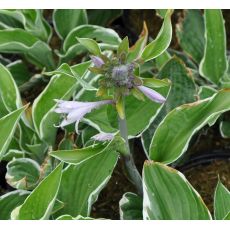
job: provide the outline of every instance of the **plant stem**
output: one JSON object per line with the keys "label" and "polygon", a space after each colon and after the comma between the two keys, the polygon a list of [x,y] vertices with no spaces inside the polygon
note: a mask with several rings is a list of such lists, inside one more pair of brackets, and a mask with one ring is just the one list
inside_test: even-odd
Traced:
{"label": "plant stem", "polygon": [[[134,162],[133,156],[132,155],[130,151],[130,147],[129,145],[127,127],[126,118],[122,119],[119,116],[119,125],[120,133],[121,137],[125,140],[128,154],[122,156],[124,160],[126,171],[127,169],[127,175],[129,180],[133,183],[137,190],[138,194],[142,196],[143,192],[142,184],[142,180],[141,176],[138,171]],[[124,112],[125,114],[125,111],[123,107]],[[124,104],[123,102],[123,106],[124,108]]]}

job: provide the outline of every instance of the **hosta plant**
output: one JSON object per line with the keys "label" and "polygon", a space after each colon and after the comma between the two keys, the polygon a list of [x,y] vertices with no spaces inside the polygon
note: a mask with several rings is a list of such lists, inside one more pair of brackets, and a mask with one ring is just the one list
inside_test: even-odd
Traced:
{"label": "hosta plant", "polygon": [[[226,88],[220,90],[204,87],[198,92],[197,83],[200,79],[196,63],[168,48],[172,38],[172,30],[171,17],[174,10],[161,10],[156,12],[162,19],[162,26],[155,39],[149,39],[147,27],[145,23],[141,34],[134,45],[130,46],[128,37],[121,39],[115,31],[104,27],[107,20],[115,15],[104,15],[100,21],[102,26],[86,24],[90,17],[94,18],[95,12],[82,10],[53,10],[52,23],[45,20],[40,10],[0,10],[1,27],[0,50],[2,54],[0,69],[0,98],[1,102],[0,113],[0,161],[7,161],[6,181],[14,190],[5,194],[0,197],[0,219],[35,220],[47,219],[70,220],[91,219],[91,210],[101,191],[107,184],[119,160],[124,163],[123,173],[133,185],[137,191],[125,193],[119,203],[121,219],[143,219],[147,220],[184,219],[191,220],[230,219],[230,193],[220,180],[215,190],[213,217],[198,193],[181,173],[171,165],[185,153],[192,135],[206,124],[213,125],[219,116],[230,109],[230,90]],[[220,10],[206,10],[204,15],[206,20],[206,43],[204,57],[200,66],[201,76],[212,79],[213,83],[219,84],[219,79],[226,71],[227,65],[224,61],[218,64],[209,59],[208,43],[213,40],[209,21],[219,19],[216,23],[222,23]],[[44,79],[43,89],[31,104],[22,99],[18,86],[20,73],[28,63],[32,64],[37,75],[23,79],[21,90],[35,87],[38,79]],[[132,140],[141,136],[147,159],[140,174],[133,157]],[[49,47],[53,29],[62,42],[61,48],[53,50]],[[6,53],[11,54],[16,53],[23,60],[9,65]],[[223,49],[220,53],[220,59],[224,53],[224,38],[219,39]],[[201,60],[198,53],[193,59]],[[216,66],[217,70],[212,72],[211,68]],[[222,26],[220,32],[225,33]]]}

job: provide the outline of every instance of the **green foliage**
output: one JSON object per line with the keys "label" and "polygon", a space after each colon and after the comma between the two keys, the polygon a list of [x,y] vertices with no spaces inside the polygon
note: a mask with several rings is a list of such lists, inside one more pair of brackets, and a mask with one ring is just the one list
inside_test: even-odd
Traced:
{"label": "green foliage", "polygon": [[150,126],[142,135],[142,142],[147,153],[148,152],[151,141],[156,129],[160,123],[171,110],[183,104],[193,102],[195,101],[196,89],[194,82],[193,77],[189,71],[189,70],[181,60],[177,57],[173,57],[162,67],[158,75],[159,78],[168,77],[172,83],[172,84],[167,100],[159,113],[153,121]]}
{"label": "green foliage", "polygon": [[164,21],[160,31],[158,35],[155,40],[148,44],[143,51],[141,57],[146,61],[153,59],[160,55],[167,49],[170,44],[172,35],[172,31],[171,18],[172,10],[168,10],[164,17]]}
{"label": "green foliage", "polygon": [[215,191],[214,202],[214,215],[216,220],[222,220],[227,219],[229,218],[230,208],[230,193],[224,185],[223,185],[219,180]]}
{"label": "green foliage", "polygon": [[30,33],[24,30],[20,29],[9,29],[5,30],[1,30],[0,33],[0,52],[7,53],[17,53],[24,54],[30,62],[31,62],[37,65],[41,68],[45,67],[44,66],[48,69],[54,68],[54,63],[52,55],[51,50],[45,42],[39,41],[39,39]]}
{"label": "green foliage", "polygon": [[63,215],[59,217],[58,216],[57,220],[93,220],[93,218],[88,217],[84,217],[80,215],[76,216],[78,217],[73,217],[70,215]]}
{"label": "green foliage", "polygon": [[97,55],[100,56],[101,54],[101,50],[99,46],[96,41],[92,40],[94,39],[84,38],[77,38],[78,42],[83,46],[91,53],[97,56]]}
{"label": "green foliage", "polygon": [[23,107],[19,109],[12,112],[5,116],[0,119],[0,131],[1,135],[0,142],[0,160],[4,155],[12,139],[16,128],[21,115],[25,108]]}
{"label": "green foliage", "polygon": [[[223,17],[221,10],[205,10],[203,15],[201,10],[185,10],[176,25],[177,44],[173,39],[173,47],[169,47],[172,39],[172,10],[163,9],[154,11],[162,20],[161,28],[155,39],[149,38],[147,25],[156,26],[144,22],[142,31],[137,39],[126,35],[135,35],[135,31],[124,25],[125,31],[116,25],[125,22],[122,10],[87,10],[81,9],[27,10],[0,10],[0,161],[7,161],[6,182],[15,190],[4,195],[0,196],[0,219],[37,220],[45,219],[70,220],[91,220],[91,210],[101,191],[108,183],[119,160],[122,170],[115,174],[121,177],[126,176],[136,189],[136,193],[126,191],[119,203],[120,219],[126,220],[143,219],[211,219],[210,213],[198,194],[180,172],[166,165],[174,162],[184,154],[193,135],[206,125],[212,125],[220,120],[220,131],[224,138],[229,138],[229,122],[227,116],[219,116],[229,110],[229,96],[230,69],[227,62],[226,37]],[[215,192],[214,215],[216,219],[230,219],[229,192],[219,181]],[[139,173],[132,155],[134,141],[129,139],[141,137],[147,158],[155,161],[147,161],[144,165],[142,179]],[[71,121],[69,125],[59,128],[59,123],[64,120]],[[74,128],[76,121],[79,128],[77,134]],[[125,37],[120,38],[117,32]],[[178,17],[175,13],[173,21]]]}
{"label": "green foliage", "polygon": [[12,111],[22,106],[22,104],[20,94],[16,84],[12,76],[5,66],[4,68],[4,66],[1,64],[0,65],[0,95],[2,99],[4,105],[8,111]]}
{"label": "green foliage", "polygon": [[229,138],[230,136],[230,121],[226,120],[228,121],[221,121],[220,126],[220,132],[223,138]]}
{"label": "green foliage", "polygon": [[102,151],[85,161],[79,164],[75,165],[69,165],[64,169],[58,195],[58,199],[65,203],[65,206],[59,211],[54,216],[58,216],[66,214],[74,216],[81,215],[87,217],[90,215],[91,208],[92,204],[96,201],[98,196],[100,192],[105,186],[110,178],[118,159],[118,155],[113,148],[105,148],[105,151]]}
{"label": "green foliage", "polygon": [[143,204],[143,218],[153,220],[207,220],[212,218],[207,208],[198,193],[194,189],[188,182],[185,178],[183,174],[174,169],[164,165],[160,163],[156,163],[148,161],[144,164],[143,175],[143,187],[144,191]]}
{"label": "green foliage", "polygon": [[30,220],[49,219],[49,217],[52,211],[53,207],[58,191],[61,179],[63,163],[60,163],[56,168],[56,169],[51,172],[31,193],[26,199],[22,205],[18,207],[13,211],[12,216],[13,219],[24,220]]}
{"label": "green foliage", "polygon": [[75,28],[70,32],[66,38],[63,43],[63,51],[60,55],[61,59],[62,62],[67,61],[68,61],[77,55],[84,53],[86,50],[81,44],[77,42],[76,38],[83,38],[94,39],[97,41],[103,42],[99,44],[103,50],[107,48],[108,49],[113,49],[117,47],[121,40],[116,32],[111,29],[106,28],[94,25],[82,25]]}
{"label": "green foliage", "polygon": [[[217,117],[221,114],[229,110],[229,90],[221,90],[212,97],[205,100],[194,102],[196,103],[186,104],[178,107],[169,113],[161,123],[158,127],[153,137],[150,147],[149,157],[153,160],[166,163],[171,163],[178,159],[186,150],[189,142],[194,133],[210,122],[210,120]],[[161,145],[162,142],[167,143],[167,145]]]}
{"label": "green foliage", "polygon": [[36,186],[39,181],[40,177],[40,167],[37,162],[32,160],[28,158],[20,158],[18,159],[14,159],[7,164],[7,172],[5,177],[8,184],[17,189],[27,190],[31,190],[36,187]]}
{"label": "green foliage", "polygon": [[219,84],[220,80],[224,75],[227,69],[227,65],[228,65],[227,61],[226,50],[226,35],[223,18],[221,10],[213,10],[209,9],[205,11],[205,37],[206,41],[204,55],[202,60],[200,64],[200,74],[205,78],[211,82],[217,85]]}
{"label": "green foliage", "polygon": [[143,24],[143,29],[139,37],[139,38],[133,46],[129,48],[129,52],[127,58],[128,62],[134,61],[135,60],[139,58],[140,58],[144,48],[145,48],[147,42],[148,36],[148,31],[145,21]]}
{"label": "green foliage", "polygon": [[1,26],[3,29],[12,28],[22,28],[44,41],[48,41],[50,39],[51,33],[51,28],[50,26],[43,17],[42,14],[41,10],[31,9],[27,9],[25,10],[1,10],[0,13]]}
{"label": "green foliage", "polygon": [[218,93],[216,92],[218,91],[213,88],[209,86],[201,86],[198,93],[199,94],[199,98],[202,100],[203,99],[205,99],[212,96],[216,93]]}
{"label": "green foliage", "polygon": [[86,12],[85,10],[77,9],[57,9],[53,11],[53,16],[54,26],[57,33],[60,38],[63,39],[67,36],[72,29],[83,24],[87,24],[88,21]]}
{"label": "green foliage", "polygon": [[88,160],[95,156],[99,154],[103,154],[105,152],[114,151],[114,155],[116,151],[123,153],[124,145],[124,141],[120,137],[116,136],[112,141],[107,144],[109,145],[98,144],[92,145],[85,148],[70,150],[62,150],[51,152],[50,155],[58,159],[67,163],[76,165]]}
{"label": "green foliage", "polygon": [[117,18],[122,15],[122,10],[118,9],[100,9],[98,10],[87,10],[87,12],[89,23],[90,24],[98,25],[103,26],[107,26],[111,23]]}
{"label": "green foliage", "polygon": [[192,9],[188,10],[185,10],[183,18],[177,25],[176,30],[176,34],[180,45],[186,53],[192,57],[194,61],[198,63],[200,62],[203,56],[204,52],[205,41],[204,34],[205,29],[204,26],[204,20],[202,14],[200,10]]}
{"label": "green foliage", "polygon": [[21,205],[30,193],[31,192],[20,190],[16,190],[11,192],[10,192],[0,197],[0,219],[3,220],[10,220],[11,218],[11,212],[17,207]]}
{"label": "green foliage", "polygon": [[125,193],[119,203],[120,211],[120,219],[123,220],[139,220],[143,219],[142,211],[143,201],[141,197],[133,193],[129,192],[128,192],[126,193]]}

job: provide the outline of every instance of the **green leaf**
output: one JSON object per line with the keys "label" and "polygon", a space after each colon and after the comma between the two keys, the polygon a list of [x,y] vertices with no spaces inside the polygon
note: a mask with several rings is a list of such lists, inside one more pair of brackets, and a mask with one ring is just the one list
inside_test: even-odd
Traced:
{"label": "green leaf", "polygon": [[200,64],[199,71],[202,76],[214,84],[218,85],[220,80],[224,75],[226,71],[228,66],[226,52],[226,34],[224,25],[224,21],[221,10],[217,9],[206,9],[205,12],[205,39],[206,41],[204,55],[202,60]]}
{"label": "green leaf", "polygon": [[222,137],[225,138],[229,138],[230,136],[230,121],[221,121],[220,126],[220,132]]}
{"label": "green leaf", "polygon": [[198,63],[200,63],[204,53],[205,40],[204,35],[205,31],[204,24],[204,20],[202,15],[201,10],[194,9],[190,9],[188,10],[184,10],[184,15],[183,19],[179,21],[179,22],[176,26],[176,34],[179,41],[179,44],[182,49],[190,56]]}
{"label": "green leaf", "polygon": [[85,161],[90,159],[96,155],[101,154],[109,149],[113,149],[115,151],[122,149],[124,145],[124,141],[118,136],[115,137],[115,138],[106,145],[105,144],[98,144],[89,146],[81,149],[67,150],[63,150],[53,151],[49,153],[52,156],[58,159],[67,163],[76,165],[81,163]]}
{"label": "green leaf", "polygon": [[11,63],[7,65],[8,70],[9,70],[13,77],[16,83],[19,87],[25,83],[30,80],[31,75],[29,71],[28,67],[24,62],[23,64],[22,60],[18,60],[16,61]]}
{"label": "green leaf", "polygon": [[227,217],[230,211],[230,193],[224,185],[223,185],[219,180],[215,191],[214,200],[214,215],[216,220],[222,220],[226,218],[224,217]]}
{"label": "green leaf", "polygon": [[86,62],[87,64],[83,66],[83,71],[80,71],[80,73],[78,73],[79,71],[78,69],[82,67],[83,63],[80,64],[82,65],[71,66],[71,67],[67,64],[66,63],[62,64],[59,68],[51,72],[46,73],[47,75],[51,75],[60,74],[64,76],[71,77],[73,77],[77,79],[77,80],[84,89],[89,90],[97,90],[97,89],[85,81],[83,80],[84,76],[87,72],[88,67],[91,65],[91,62]]}
{"label": "green leaf", "polygon": [[82,49],[82,46],[76,41],[76,37],[81,38],[85,38],[94,39],[99,42],[99,41],[106,45],[107,43],[109,50],[113,45],[117,46],[120,44],[121,40],[117,33],[114,30],[98,26],[92,25],[86,25],[82,26],[79,26],[72,30],[68,35],[64,41],[63,46],[63,50],[65,55],[70,56],[78,54],[85,52],[85,49]]}
{"label": "green leaf", "polygon": [[37,162],[28,158],[21,158],[17,159],[14,159],[7,164],[7,172],[5,177],[8,184],[12,187],[18,189],[28,190],[32,190],[37,184],[39,182],[40,176],[40,167]]}
{"label": "green leaf", "polygon": [[31,158],[41,163],[44,159],[44,154],[47,149],[47,144],[42,141],[41,140],[34,129],[30,127],[23,122],[20,122],[20,132],[19,141],[20,147],[25,153],[30,154],[30,158]]}
{"label": "green leaf", "polygon": [[23,220],[30,220],[49,219],[58,191],[61,179],[63,163],[61,163],[40,183],[26,199],[24,202],[17,211],[16,219]]}
{"label": "green leaf", "polygon": [[186,150],[188,146],[190,140],[195,133],[215,118],[226,111],[230,110],[230,91],[227,89],[220,91],[210,98],[192,103],[183,105],[178,107],[169,113],[164,119],[158,127],[154,135],[150,146],[150,150],[149,155],[151,160],[167,163],[173,162],[179,158]]}
{"label": "green leaf", "polygon": [[0,51],[3,52],[20,52],[25,50],[25,48],[28,48],[34,45],[39,39],[27,32],[21,29],[9,29],[5,30],[0,30]]}
{"label": "green leaf", "polygon": [[52,210],[52,214],[56,213],[58,211],[64,207],[64,203],[57,199],[56,199]]}
{"label": "green leaf", "polygon": [[156,63],[158,69],[161,70],[162,67],[171,59],[171,55],[166,51],[163,53],[155,59]]}
{"label": "green leaf", "polygon": [[168,49],[171,56],[176,56],[182,60],[186,65],[187,67],[191,69],[192,72],[196,75],[198,83],[199,82],[204,82],[204,79],[202,78],[200,78],[199,73],[197,71],[197,66],[187,54],[181,51],[180,51],[173,49],[169,49],[171,48]]}
{"label": "green leaf", "polygon": [[72,137],[72,135],[70,136],[65,137],[59,142],[58,147],[58,149],[61,150],[70,150],[74,149],[75,145],[75,143]]}
{"label": "green leaf", "polygon": [[216,93],[217,93],[217,90],[209,86],[201,86],[199,89],[198,95],[199,93],[199,97],[202,101],[202,99],[205,99],[212,96]]}
{"label": "green leaf", "polygon": [[146,45],[148,36],[148,31],[146,23],[144,22],[142,31],[139,37],[139,38],[133,46],[129,48],[129,51],[127,59],[128,62],[131,62],[136,59],[140,58],[141,54],[143,50]]}
{"label": "green leaf", "polygon": [[230,212],[225,216],[224,220],[230,220]]}
{"label": "green leaf", "polygon": [[90,24],[96,25],[105,26],[105,27],[109,25],[117,18],[121,16],[122,12],[122,10],[118,9],[94,9],[90,10],[87,10],[87,12],[89,23]]}
{"label": "green leaf", "polygon": [[38,65],[41,69],[42,68],[46,67],[48,70],[54,68],[55,64],[52,56],[52,52],[48,45],[45,43],[39,40],[39,39],[28,32],[24,30],[20,29],[8,29],[4,30],[0,30],[0,52],[5,53],[16,53],[25,54],[28,60],[34,64]]}
{"label": "green leaf", "polygon": [[70,215],[66,215],[68,214],[60,216],[55,220],[93,220],[93,218],[88,217],[84,217],[80,215],[76,216],[78,217],[73,217]]}
{"label": "green leaf", "polygon": [[2,27],[6,29],[9,28],[24,28],[24,29],[45,42],[48,41],[51,35],[51,28],[49,24],[45,21],[42,15],[42,11],[37,9],[25,9],[23,10],[0,10],[0,23]]}
{"label": "green leaf", "polygon": [[143,206],[143,199],[139,196],[133,193],[129,192],[126,192],[122,197],[122,198],[119,203],[120,215],[120,219],[123,220],[143,220],[142,210]]}
{"label": "green leaf", "polygon": [[11,141],[15,131],[17,125],[23,111],[24,111],[25,107],[23,107],[19,109],[12,112],[5,116],[0,119],[0,131],[1,135],[0,142],[0,161],[1,159],[5,153]]}
{"label": "green leaf", "polygon": [[117,55],[121,55],[123,53],[127,54],[129,49],[129,41],[127,35],[122,41],[118,47],[117,53],[119,54]]}
{"label": "green leaf", "polygon": [[200,196],[195,190],[189,183],[186,179],[183,174],[176,170],[160,163],[150,161],[146,161],[144,165],[143,174],[143,187],[144,191],[143,204],[143,218],[152,220],[208,220],[212,218],[208,210]]}
{"label": "green leaf", "polygon": [[45,42],[49,42],[50,38],[52,34],[52,30],[50,25],[49,24],[44,18],[42,14],[42,10],[38,9],[22,9],[24,10],[20,10],[25,18],[23,22],[25,30],[29,32],[40,39]]}
{"label": "green leaf", "polygon": [[25,21],[25,19],[24,15],[20,12],[16,10],[7,10],[1,9],[0,12],[0,28],[6,29],[7,28],[12,27],[19,28],[23,28],[23,25]]}
{"label": "green leaf", "polygon": [[167,49],[170,44],[172,36],[172,29],[171,20],[171,16],[173,12],[172,10],[168,10],[164,18],[164,21],[159,33],[158,34],[155,40],[150,43],[145,47],[141,56],[141,57],[144,61],[148,61],[155,58],[160,55]]}
{"label": "green leaf", "polygon": [[67,163],[74,164],[78,164],[93,157],[105,149],[104,148],[106,147],[101,144],[96,144],[98,145],[92,145],[88,147],[80,149],[68,150],[62,150],[54,151],[49,153],[51,156],[56,158]]}
{"label": "green leaf", "polygon": [[228,64],[227,70],[224,75],[220,80],[220,87],[223,88],[230,88],[230,56],[227,56]]}
{"label": "green leaf", "polygon": [[162,18],[164,18],[168,10],[166,9],[156,9],[156,11],[157,15],[161,17]]}
{"label": "green leaf", "polygon": [[77,38],[78,42],[87,49],[90,53],[95,55],[97,56],[101,55],[101,50],[99,46],[95,40],[88,38]]}
{"label": "green leaf", "polygon": [[81,134],[81,138],[78,139],[77,145],[83,146],[86,147],[90,145],[90,144],[94,142],[94,140],[90,138],[93,136],[99,133],[98,132],[95,128],[94,128],[90,126],[86,125],[86,127],[82,130]]}
{"label": "green leaf", "polygon": [[58,196],[58,199],[65,203],[65,206],[59,211],[54,215],[58,216],[67,214],[74,216],[81,215],[87,217],[90,215],[91,208],[92,204],[96,201],[98,196],[100,192],[106,185],[111,176],[112,173],[118,159],[118,155],[113,148],[108,147],[103,151],[99,154],[97,154],[93,157],[77,165],[70,165],[64,169],[62,179]]}
{"label": "green leaf", "polygon": [[[140,101],[135,98],[132,96],[128,96],[125,101],[126,107],[126,113],[128,132],[129,136],[135,136],[140,135],[143,131],[147,129],[152,122],[160,111],[163,105],[158,103],[156,103],[146,98],[145,101]],[[159,87],[161,88],[157,87],[152,88],[165,97],[167,97],[170,90],[170,81],[168,81],[168,85],[167,86]],[[163,80],[167,81],[167,78]]]}
{"label": "green leaf", "polygon": [[0,118],[8,114],[8,110],[7,109],[4,105],[1,95],[0,96],[0,105],[1,103],[0,110]]}
{"label": "green leaf", "polygon": [[151,141],[156,129],[160,123],[169,112],[176,107],[186,103],[194,102],[196,93],[196,87],[194,83],[193,78],[190,71],[180,59],[176,57],[173,57],[164,65],[158,75],[159,79],[167,76],[172,83],[172,85],[169,94],[165,103],[161,110],[149,127],[142,135],[142,141],[145,150],[148,155],[148,152]]}
{"label": "green leaf", "polygon": [[16,191],[9,192],[4,195],[0,197],[0,220],[10,220],[11,213],[16,207],[21,205],[29,194],[30,194],[30,192],[21,190],[14,190]]}
{"label": "green leaf", "polygon": [[[10,149],[10,146],[9,149],[4,155],[2,159],[3,161],[7,161],[8,162],[14,159],[20,158],[24,158],[25,156],[25,152],[15,149]],[[20,148],[19,146],[18,148]]]}
{"label": "green leaf", "polygon": [[78,26],[85,24],[89,23],[88,22],[86,11],[87,10],[81,9],[55,9],[53,12],[53,18],[54,26],[55,30],[60,38],[63,39],[68,35],[71,30]]}
{"label": "green leaf", "polygon": [[16,84],[11,74],[7,69],[7,68],[0,64],[0,94],[2,98],[4,104],[8,111],[12,111],[22,106],[22,104],[20,94]]}
{"label": "green leaf", "polygon": [[68,100],[71,96],[75,87],[76,89],[77,79],[73,77],[64,75],[56,75],[51,78],[49,83],[43,91],[35,100],[32,109],[32,115],[35,129],[40,137],[41,138],[49,143],[53,143],[54,141],[57,128],[53,126],[60,120],[60,115],[53,112],[54,106],[55,108],[56,103],[53,99],[64,99]]}
{"label": "green leaf", "polygon": [[46,68],[47,71],[53,70],[54,69],[56,65],[54,61],[52,51],[50,47],[45,43],[41,41],[39,41],[37,42],[25,52],[25,55],[28,61],[32,63],[42,69]]}

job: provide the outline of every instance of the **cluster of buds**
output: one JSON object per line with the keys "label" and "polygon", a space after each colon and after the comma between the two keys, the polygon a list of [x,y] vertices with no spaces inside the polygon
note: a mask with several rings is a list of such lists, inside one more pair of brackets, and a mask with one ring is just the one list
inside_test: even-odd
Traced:
{"label": "cluster of buds", "polygon": [[113,90],[116,96],[119,91],[119,94],[128,95],[129,93],[134,87],[142,85],[142,81],[137,77],[135,76],[134,71],[137,66],[137,63],[124,63],[124,57],[114,57],[110,60],[104,55],[100,55],[100,57],[96,56],[91,56],[92,62],[94,63],[94,67],[91,67],[90,70],[95,73],[99,73],[103,76],[99,83],[100,88],[97,94],[99,96],[104,96],[105,93],[109,93],[109,90]]}
{"label": "cluster of buds", "polygon": [[[115,104],[118,113],[121,119],[124,119],[123,102],[123,98],[128,95],[132,94],[139,99],[143,99],[144,95],[151,100],[158,103],[164,103],[166,99],[160,94],[152,89],[148,87],[143,85],[142,79],[136,74],[139,64],[138,60],[130,62],[127,60],[128,55],[128,51],[127,47],[123,49],[118,49],[117,54],[110,58],[103,54],[96,56],[91,56],[93,66],[89,68],[90,71],[97,74],[100,74],[99,84],[99,88],[97,92],[97,96],[102,96],[105,98],[112,98],[112,100],[105,100],[94,102],[85,102],[67,101],[57,100],[57,107],[54,112],[65,114],[65,119],[61,122],[60,127],[63,127],[69,124],[74,123],[76,124],[76,132],[78,132],[78,125],[79,121],[83,118],[85,114],[89,113],[93,109],[97,109],[103,105],[110,104]],[[108,138],[108,135],[100,134],[95,136],[95,140],[104,140]],[[126,42],[128,41],[124,39],[122,43]],[[114,135],[109,134],[109,138]]]}
{"label": "cluster of buds", "polygon": [[[138,68],[138,62],[126,63],[125,53],[121,53],[121,54],[114,57],[111,60],[104,55],[96,56],[90,56],[94,66],[89,69],[94,73],[101,74],[102,77],[99,81],[99,89],[97,93],[98,96],[108,96],[113,95],[116,102],[120,97],[128,95],[134,91],[138,90],[151,100],[158,103],[165,103],[165,98],[160,94],[154,90],[150,88],[143,85],[141,78],[135,75],[135,69]],[[133,93],[134,97],[138,94]],[[142,97],[137,98],[142,100]]]}

